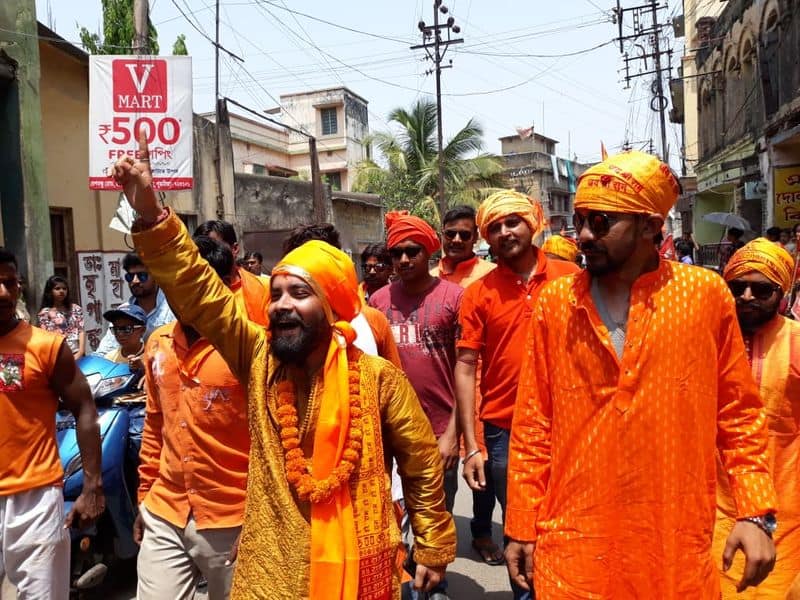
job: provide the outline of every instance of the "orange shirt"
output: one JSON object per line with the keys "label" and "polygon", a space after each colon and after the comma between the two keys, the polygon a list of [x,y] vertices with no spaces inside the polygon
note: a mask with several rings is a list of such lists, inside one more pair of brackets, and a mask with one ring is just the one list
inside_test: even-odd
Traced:
{"label": "orange shirt", "polygon": [[[800,598],[788,592],[794,583],[800,586],[800,346],[800,323],[777,315],[773,320],[766,324],[751,338],[746,340],[752,367],[766,411],[769,432],[770,468],[777,494],[779,526],[774,535],[777,558],[774,569],[763,583],[738,594],[735,586],[741,578],[744,568],[744,558],[737,554],[731,568],[721,575],[723,599],[759,600]],[[721,557],[728,536],[736,521],[736,507],[731,489],[725,478],[720,478],[717,490],[717,521],[715,526],[712,556]],[[718,473],[723,466],[718,462]]]}
{"label": "orange shirt", "polygon": [[748,364],[732,297],[722,279],[710,270],[662,260],[655,271],[640,276],[631,288],[624,353],[619,360],[591,297],[589,272],[556,280],[541,292],[530,327],[510,440],[506,534],[517,540],[536,541],[534,582],[539,600],[582,598],[622,599],[657,598],[719,599],[718,557],[710,554],[716,503],[716,456],[719,452],[732,487],[739,517],[761,515],[775,509],[775,494],[768,468],[766,416]]}
{"label": "orange shirt", "polygon": [[534,248],[537,259],[537,266],[527,283],[518,275],[502,264],[468,287],[464,293],[459,314],[461,335],[456,348],[477,350],[482,360],[480,385],[481,397],[480,418],[504,429],[510,429],[516,396],[526,332],[531,310],[543,286],[548,282],[563,275],[577,272],[579,268],[573,263],[548,259],[540,249]]}
{"label": "orange shirt", "polygon": [[270,293],[270,279],[258,276],[242,268],[238,268],[238,273],[241,279],[229,288],[234,292],[236,299],[245,310],[250,320],[264,326],[268,325],[268,306],[271,298]]}
{"label": "orange shirt", "polygon": [[445,258],[440,259],[439,264],[430,271],[431,275],[459,285],[463,288],[467,287],[472,283],[480,279],[497,267],[497,265],[486,260],[482,259],[476,255],[471,258],[458,263],[452,269],[451,262]]}
{"label": "orange shirt", "polygon": [[192,513],[199,529],[234,527],[242,524],[250,439],[248,430],[246,393],[220,355],[206,339],[199,339],[189,349],[183,331],[176,321],[158,329],[148,339],[144,362],[147,381],[147,404],[140,456],[139,501],[144,503],[149,511],[178,527],[184,527]]}
{"label": "orange shirt", "polygon": [[61,485],[63,473],[56,442],[56,413],[58,409],[58,397],[50,388],[50,381],[64,337],[60,334],[48,332],[21,321],[13,330],[0,338],[0,497],[45,486]]}
{"label": "orange shirt", "polygon": [[389,322],[385,315],[380,311],[365,304],[362,308],[362,313],[372,330],[379,356],[387,360],[402,370],[402,365],[396,343],[393,336]]}

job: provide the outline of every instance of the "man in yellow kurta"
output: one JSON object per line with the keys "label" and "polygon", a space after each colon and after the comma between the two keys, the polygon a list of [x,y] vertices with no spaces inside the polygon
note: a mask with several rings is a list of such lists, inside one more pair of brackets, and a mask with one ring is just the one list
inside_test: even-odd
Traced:
{"label": "man in yellow kurta", "polygon": [[[766,580],[757,587],[737,595],[736,585],[741,578],[744,565],[739,559],[721,577],[723,599],[768,600],[800,599],[800,323],[788,319],[779,314],[780,302],[791,285],[794,261],[786,250],[765,238],[757,238],[737,251],[726,265],[724,277],[736,301],[736,309],[750,364],[766,409],[771,459],[770,469],[776,490],[780,525],[774,533],[777,560],[773,571]],[[715,555],[722,554],[726,539],[736,519],[734,495],[725,478],[719,477],[717,492],[717,513],[713,549]]]}
{"label": "man in yellow kurta", "polygon": [[575,227],[588,267],[583,273],[558,278],[542,290],[532,316],[511,431],[506,522],[508,566],[516,581],[528,585],[532,573],[538,600],[599,599],[718,600],[720,592],[717,564],[723,557],[710,555],[714,521],[717,451],[733,489],[738,520],[729,537],[725,557],[741,548],[749,563],[740,586],[756,585],[766,577],[774,562],[774,545],[761,526],[775,507],[775,495],[768,469],[766,417],[747,360],[733,301],[721,278],[707,270],[661,259],[653,242],[680,190],[668,166],[649,154],[630,152],[611,157],[588,170],[579,181],[575,201]]}
{"label": "man in yellow kurta", "polygon": [[389,468],[393,457],[397,461],[415,537],[416,588],[429,590],[438,583],[455,555],[455,527],[444,506],[441,459],[431,427],[409,383],[400,371],[383,359],[365,355],[352,346],[355,335],[349,323],[361,307],[354,266],[344,253],[323,242],[311,241],[286,255],[272,273],[269,332],[249,321],[243,309],[198,252],[176,214],[159,206],[153,191],[146,141],[140,139],[139,160],[121,159],[111,171],[140,217],[134,227],[134,243],[154,278],[159,281],[181,321],[190,324],[215,345],[240,381],[247,384],[251,441],[246,508],[231,598],[299,599],[386,600],[400,598],[395,559],[400,541],[390,494]]}

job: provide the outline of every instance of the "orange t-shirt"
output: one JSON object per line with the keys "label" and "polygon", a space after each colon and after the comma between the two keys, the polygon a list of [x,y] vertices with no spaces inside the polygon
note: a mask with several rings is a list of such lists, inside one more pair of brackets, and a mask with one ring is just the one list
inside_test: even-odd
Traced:
{"label": "orange t-shirt", "polygon": [[537,598],[682,598],[718,600],[720,596],[718,566],[722,557],[710,554],[716,506],[717,454],[721,456],[740,517],[765,514],[777,506],[768,466],[767,419],[747,360],[732,295],[719,275],[709,270],[662,259],[658,268],[639,277],[632,286],[623,355],[619,359],[592,298],[589,272],[557,279],[542,290],[533,314],[526,342],[510,442],[505,533],[514,540],[535,541],[534,580]]}
{"label": "orange t-shirt", "polygon": [[459,285],[464,289],[474,282],[480,279],[497,267],[497,265],[486,260],[482,259],[477,256],[471,258],[460,262],[455,265],[455,268],[451,268],[450,261],[444,258],[440,259],[439,264],[429,271],[431,275]]}
{"label": "orange t-shirt", "polygon": [[176,321],[154,331],[148,340],[144,361],[148,392],[139,468],[140,482],[138,495],[149,511],[178,527],[184,527],[192,514],[199,529],[238,527],[243,519],[250,439],[248,430],[246,393],[221,356],[207,340],[201,338],[189,348],[183,330]]}
{"label": "orange t-shirt", "polygon": [[268,315],[268,308],[270,301],[270,279],[258,276],[242,268],[237,271],[241,279],[229,288],[235,293],[235,298],[245,310],[250,320],[260,325],[267,326],[269,322]]}
{"label": "orange t-shirt", "polygon": [[507,430],[511,428],[511,424],[529,316],[540,290],[546,283],[563,275],[577,272],[579,268],[573,263],[549,259],[536,247],[537,266],[527,283],[518,275],[502,264],[469,286],[464,293],[459,314],[461,333],[457,348],[479,351],[481,361],[481,373],[480,386],[481,396],[480,419]]}
{"label": "orange t-shirt", "polygon": [[64,340],[62,335],[48,332],[20,321],[13,330],[0,338],[0,496],[5,496],[45,486],[62,484],[63,472],[56,442],[56,413],[58,409],[58,396],[51,388],[50,382],[60,348]]}

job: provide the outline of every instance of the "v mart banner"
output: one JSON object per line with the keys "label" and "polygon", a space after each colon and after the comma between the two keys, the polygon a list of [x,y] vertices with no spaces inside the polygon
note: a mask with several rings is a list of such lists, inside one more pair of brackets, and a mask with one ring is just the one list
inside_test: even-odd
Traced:
{"label": "v mart banner", "polygon": [[138,153],[138,132],[143,129],[148,141],[154,190],[185,190],[193,187],[192,77],[191,56],[105,56],[91,55],[90,60],[89,146],[90,154],[89,188],[97,190],[121,190],[106,173],[109,167],[121,157],[127,155],[135,157]]}
{"label": "v mart banner", "polygon": [[775,226],[783,228],[791,228],[800,222],[800,165],[795,166],[774,168],[774,214]]}

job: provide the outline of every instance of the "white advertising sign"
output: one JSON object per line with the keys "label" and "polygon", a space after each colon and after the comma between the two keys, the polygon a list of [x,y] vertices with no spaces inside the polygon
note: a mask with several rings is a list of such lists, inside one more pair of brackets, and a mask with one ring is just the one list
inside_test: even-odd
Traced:
{"label": "white advertising sign", "polygon": [[107,169],[123,155],[137,156],[138,148],[138,131],[143,130],[147,136],[153,180],[155,190],[184,190],[192,188],[193,174],[192,168],[193,146],[192,119],[192,79],[191,58],[187,56],[135,56],[91,55],[90,60],[90,78],[89,135],[90,159],[89,188],[99,190],[116,190],[120,189],[107,174]]}
{"label": "white advertising sign", "polygon": [[84,311],[84,323],[89,351],[94,351],[98,346],[108,325],[103,318],[103,313],[116,307],[126,301],[130,296],[129,288],[124,280],[124,276],[121,264],[126,253],[118,252],[77,252],[80,284],[80,301]]}

